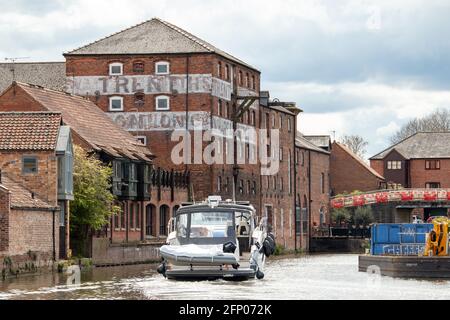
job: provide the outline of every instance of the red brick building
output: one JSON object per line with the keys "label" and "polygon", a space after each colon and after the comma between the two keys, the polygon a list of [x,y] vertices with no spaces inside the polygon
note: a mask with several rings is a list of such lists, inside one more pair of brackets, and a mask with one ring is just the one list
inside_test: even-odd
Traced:
{"label": "red brick building", "polygon": [[67,210],[69,206],[69,201],[73,200],[72,187],[72,154],[70,129],[62,124],[60,113],[48,112],[0,112],[0,257],[8,256],[12,259],[14,264],[19,265],[31,261],[36,265],[51,264],[54,260],[65,257],[68,244],[68,221]]}
{"label": "red brick building", "polygon": [[[257,195],[240,186],[249,182],[259,190],[259,165],[248,165],[239,166],[239,178],[233,180],[234,165],[224,164],[206,165],[201,159],[199,164],[195,164],[194,154],[190,158],[192,164],[174,164],[171,158],[172,150],[180,141],[171,141],[171,135],[174,130],[188,130],[193,139],[195,131],[199,132],[213,128],[221,131],[222,135],[226,135],[225,130],[233,128],[233,119],[241,111],[245,111],[237,120],[237,127],[244,130],[255,129],[259,122],[259,106],[257,102],[248,105],[248,110],[241,110],[243,102],[259,94],[260,72],[253,67],[180,28],[159,19],[152,19],[65,54],[68,85],[67,90],[72,93],[87,96],[112,118],[118,124],[139,138],[159,157],[155,159],[155,165],[178,170],[190,169],[193,189],[192,194],[195,200],[201,200],[213,193],[218,193],[226,197],[232,197],[234,181],[237,198],[257,202]],[[215,152],[217,157],[227,156],[228,149],[223,144]],[[254,141],[247,141],[244,150],[253,148]],[[202,143],[204,149],[209,141]]]}
{"label": "red brick building", "polygon": [[299,247],[305,249],[309,248],[309,239],[313,236],[322,235],[327,232],[330,221],[329,209],[330,189],[330,153],[322,148],[314,144],[308,139],[301,134],[297,132],[295,157],[296,171],[296,230],[300,242]]}
{"label": "red brick building", "polygon": [[386,178],[386,181],[389,187],[408,188],[450,188],[450,150],[447,143],[450,139],[450,132],[433,133],[429,132],[419,132],[390,147],[376,155],[370,158],[371,167]]}
{"label": "red brick building", "polygon": [[[308,247],[306,238],[311,235],[309,219],[315,219],[311,226],[327,222],[328,193],[321,191],[328,189],[327,152],[309,143],[305,150],[311,158],[307,168],[295,164],[297,116],[300,111],[295,104],[270,99],[268,92],[260,91],[260,72],[254,67],[180,28],[159,19],[153,19],[64,54],[66,83],[64,87],[70,93],[86,97],[108,115],[110,119],[144,143],[156,157],[153,161],[154,165],[169,171],[155,171],[151,182],[160,187],[152,189],[150,206],[141,203],[131,210],[128,203],[125,210],[145,213],[145,217],[139,216],[145,230],[128,230],[131,219],[127,213],[112,224],[116,227],[112,238],[118,241],[130,241],[163,235],[168,219],[181,201],[188,197],[187,188],[172,189],[172,170],[190,172],[191,187],[189,197],[198,201],[212,194],[249,201],[254,204],[259,214],[268,218],[277,236],[278,243],[291,249]],[[208,164],[191,153],[190,162],[174,163],[172,156],[173,148],[180,146],[180,140],[171,141],[173,132],[189,132],[193,141],[196,134],[205,132],[209,129],[216,130],[214,137],[207,137],[201,146],[201,154],[208,152],[225,162]],[[47,64],[15,64],[15,79],[44,85],[61,90],[61,63]],[[264,175],[258,156],[262,148],[280,167],[274,175]],[[270,141],[260,146],[258,138],[262,129],[269,139],[272,129],[280,129],[280,146],[273,146]],[[301,224],[297,208],[307,208],[307,232],[299,233],[297,226]],[[241,144],[229,133],[230,129],[239,130],[243,136]],[[301,184],[296,180],[296,175],[306,175],[311,183]],[[11,104],[11,89],[8,94],[0,99],[6,105]],[[0,91],[2,83],[11,80],[10,76],[0,75]],[[207,149],[212,141],[217,141],[214,150]],[[42,73],[42,77],[35,77],[34,68]],[[111,148],[98,147],[106,153],[111,153]],[[194,141],[184,143],[194,149]],[[96,126],[98,132],[105,130],[100,126]],[[33,108],[34,104],[29,103],[27,108]],[[303,195],[308,198],[304,205]],[[90,106],[86,113],[94,110]],[[69,110],[66,117],[71,118]]]}
{"label": "red brick building", "polygon": [[332,195],[345,194],[355,191],[370,191],[377,190],[385,186],[383,175],[372,168],[362,159],[352,152],[349,148],[342,144],[337,142],[333,142],[331,151],[330,168],[330,175]]}
{"label": "red brick building", "polygon": [[158,239],[166,236],[168,222],[177,204],[188,200],[188,175],[184,173],[167,171],[159,169],[151,170],[153,155],[148,149],[127,132],[119,127],[103,112],[97,106],[87,99],[62,92],[51,90],[38,86],[19,83],[15,83],[0,96],[0,111],[45,111],[60,112],[62,116],[62,122],[71,128],[74,143],[80,146],[88,152],[96,154],[101,160],[112,165],[114,170],[113,183],[113,194],[116,195],[123,212],[112,220],[107,234],[113,242],[128,242],[143,241],[149,239]]}

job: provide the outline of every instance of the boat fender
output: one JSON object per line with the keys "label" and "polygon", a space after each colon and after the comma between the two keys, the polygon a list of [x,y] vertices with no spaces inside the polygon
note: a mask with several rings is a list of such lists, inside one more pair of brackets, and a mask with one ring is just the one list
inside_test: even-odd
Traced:
{"label": "boat fender", "polygon": [[232,253],[234,254],[237,248],[237,246],[232,242],[228,242],[223,245],[223,252],[226,253]]}
{"label": "boat fender", "polygon": [[262,280],[264,277],[265,276],[263,272],[258,269],[256,273],[256,276],[258,280]]}
{"label": "boat fender", "polygon": [[166,267],[165,263],[162,263],[157,269],[157,271],[158,273],[164,275],[162,276],[166,277]]}
{"label": "boat fender", "polygon": [[268,236],[264,241],[263,244],[264,254],[268,257],[269,257],[274,254],[275,250],[276,247],[275,242],[272,238],[273,237]]}

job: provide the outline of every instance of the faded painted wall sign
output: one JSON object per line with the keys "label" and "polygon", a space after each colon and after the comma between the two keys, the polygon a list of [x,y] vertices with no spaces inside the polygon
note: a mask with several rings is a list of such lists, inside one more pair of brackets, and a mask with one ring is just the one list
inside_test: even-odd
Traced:
{"label": "faded painted wall sign", "polygon": [[189,93],[209,93],[217,97],[230,101],[231,99],[231,84],[222,80],[213,77],[209,74],[197,74],[189,75],[189,84],[187,85],[186,75],[165,75],[161,76],[155,75],[111,76],[91,76],[67,77],[67,83],[66,85],[68,92],[79,95],[95,95],[97,91],[101,95],[112,95],[116,94],[127,95],[132,95],[139,91],[149,94],[166,94],[177,93],[182,94],[186,92],[187,86],[189,86]]}
{"label": "faded painted wall sign", "polygon": [[[222,137],[231,138],[233,135],[233,122],[227,119],[215,116],[213,116],[212,129],[216,129],[220,132]],[[251,144],[257,144],[257,135],[256,130],[254,127],[238,123],[237,126],[237,131],[240,131],[242,141]]]}
{"label": "faded painted wall sign", "polygon": [[[161,131],[181,129],[186,129],[186,112],[119,112],[117,113],[108,113],[114,122],[128,131]],[[210,114],[207,112],[189,112],[188,125],[189,130],[206,130],[210,129]]]}

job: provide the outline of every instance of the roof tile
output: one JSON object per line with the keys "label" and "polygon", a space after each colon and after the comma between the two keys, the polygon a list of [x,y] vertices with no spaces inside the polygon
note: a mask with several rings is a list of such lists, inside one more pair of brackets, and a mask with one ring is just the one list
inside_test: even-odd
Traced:
{"label": "roof tile", "polygon": [[61,119],[61,114],[56,112],[0,112],[0,150],[54,150],[56,147]]}

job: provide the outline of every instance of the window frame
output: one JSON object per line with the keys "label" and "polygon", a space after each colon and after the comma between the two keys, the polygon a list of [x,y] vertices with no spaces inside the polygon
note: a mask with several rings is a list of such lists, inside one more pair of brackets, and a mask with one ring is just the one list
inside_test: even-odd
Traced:
{"label": "window frame", "polygon": [[135,136],[136,140],[140,141],[138,140],[143,139],[144,139],[144,140],[143,144],[146,145],[147,145],[147,136]]}
{"label": "window frame", "polygon": [[[109,64],[109,75],[112,76],[122,76],[124,73],[124,67],[123,63],[119,62],[114,62]],[[112,70],[115,67],[119,67],[121,68],[121,72],[119,73],[113,73]]]}
{"label": "window frame", "polygon": [[[170,97],[165,95],[160,95],[156,97],[155,98],[155,110],[158,111],[169,111],[170,109]],[[165,109],[159,107],[159,101],[164,99],[167,100],[167,108],[163,108]]]}
{"label": "window frame", "polygon": [[425,160],[425,170],[440,170],[440,160],[437,160],[434,159],[430,160]]}
{"label": "window frame", "polygon": [[[136,73],[144,73],[145,71],[145,62],[140,60],[136,61],[134,61],[133,64],[133,72]],[[141,70],[140,68],[136,68],[137,65],[142,65],[142,66]]]}
{"label": "window frame", "polygon": [[[155,63],[155,75],[169,75],[170,73],[170,62],[166,61],[159,61]],[[165,72],[159,72],[158,69],[159,66],[161,66],[163,65],[167,66],[167,71]]]}
{"label": "window frame", "polygon": [[[112,112],[119,112],[124,111],[124,97],[120,96],[110,96],[109,99],[109,111]],[[113,109],[112,106],[112,101],[114,100],[120,100],[121,102],[121,108],[119,109]]]}
{"label": "window frame", "polygon": [[[37,156],[33,155],[25,155],[23,156],[22,157],[22,174],[27,175],[34,175],[39,173],[39,161]],[[25,159],[30,160],[30,159],[34,160],[35,164],[35,171],[26,171],[25,166]]]}

